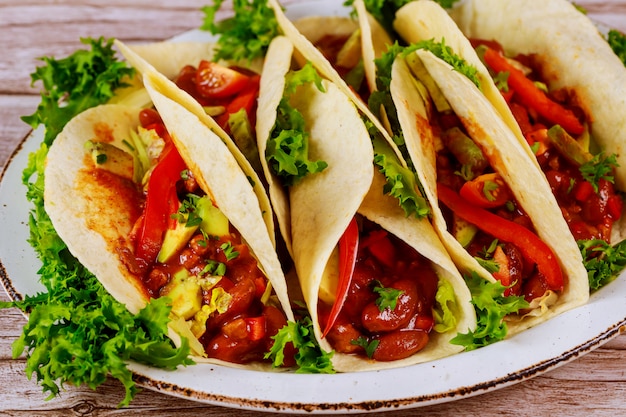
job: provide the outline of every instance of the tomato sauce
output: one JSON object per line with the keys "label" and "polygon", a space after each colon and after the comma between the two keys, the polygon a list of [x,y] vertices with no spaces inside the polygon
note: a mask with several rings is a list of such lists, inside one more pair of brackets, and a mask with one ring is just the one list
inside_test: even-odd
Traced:
{"label": "tomato sauce", "polygon": [[[326,336],[335,351],[366,356],[366,345],[375,348],[368,354],[376,361],[390,361],[409,357],[425,347],[429,339],[429,333],[434,326],[433,310],[438,283],[438,278],[433,269],[431,263],[414,249],[396,237],[382,229],[374,223],[363,219],[360,231],[360,241],[354,274],[345,303],[334,325]],[[391,299],[395,300],[395,307],[376,304],[382,297],[381,293],[391,291]],[[321,321],[324,324],[332,306],[320,302],[319,310]]]}

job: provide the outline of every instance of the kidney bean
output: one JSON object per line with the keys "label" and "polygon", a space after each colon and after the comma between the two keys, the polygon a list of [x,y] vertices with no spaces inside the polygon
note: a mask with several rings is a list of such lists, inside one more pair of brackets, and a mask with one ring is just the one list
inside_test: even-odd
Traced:
{"label": "kidney bean", "polygon": [[352,343],[353,340],[356,340],[363,335],[354,325],[346,322],[340,322],[339,319],[326,336],[326,337],[334,350],[340,353],[357,353],[363,350],[362,348]]}
{"label": "kidney bean", "polygon": [[395,308],[392,310],[388,307],[381,311],[374,301],[368,304],[364,309],[362,313],[361,321],[364,328],[373,333],[387,332],[395,330],[405,326],[411,319],[416,310],[419,300],[417,286],[413,281],[406,279],[395,281],[389,288],[394,288],[403,292],[398,296]]}
{"label": "kidney bean", "polygon": [[380,361],[392,361],[406,358],[416,353],[425,347],[429,339],[428,333],[421,330],[398,330],[382,335],[376,338],[379,342],[373,354],[373,359]]}

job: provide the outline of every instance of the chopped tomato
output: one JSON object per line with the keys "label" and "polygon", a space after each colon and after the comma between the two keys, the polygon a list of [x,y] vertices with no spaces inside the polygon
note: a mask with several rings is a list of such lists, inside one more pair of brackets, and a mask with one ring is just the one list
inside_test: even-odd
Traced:
{"label": "chopped tomato", "polygon": [[236,113],[242,109],[246,111],[250,124],[254,127],[256,120],[256,114],[255,109],[259,92],[260,80],[260,75],[254,75],[249,78],[247,83],[232,100],[226,107],[226,111],[216,119],[218,123],[222,128],[226,129],[230,115]]}
{"label": "chopped tomato", "polygon": [[574,189],[574,195],[575,199],[581,202],[585,201],[594,194],[594,190],[592,184],[587,181],[579,181],[576,185]]}
{"label": "chopped tomato", "polygon": [[248,84],[249,78],[247,75],[235,70],[210,61],[202,60],[199,64],[195,78],[197,91],[205,97],[218,99],[228,97],[237,94]]}
{"label": "chopped tomato", "polygon": [[506,184],[499,174],[495,173],[491,173],[481,175],[470,181],[468,181],[460,188],[460,195],[472,204],[482,208],[495,208],[503,205],[512,198],[511,192]]}
{"label": "chopped tomato", "polygon": [[246,327],[248,335],[248,339],[252,341],[256,341],[260,340],[264,338],[266,333],[266,323],[265,316],[259,316],[257,317],[253,317],[245,318]]}
{"label": "chopped tomato", "polygon": [[395,249],[389,239],[385,230],[374,230],[363,240],[362,247],[367,249],[376,259],[388,267],[392,267],[395,263]]}

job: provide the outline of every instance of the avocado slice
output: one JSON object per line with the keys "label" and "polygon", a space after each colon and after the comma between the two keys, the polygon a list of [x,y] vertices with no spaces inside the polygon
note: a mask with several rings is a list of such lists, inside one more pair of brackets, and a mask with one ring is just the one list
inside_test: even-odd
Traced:
{"label": "avocado slice", "polygon": [[174,274],[171,280],[162,290],[161,294],[172,299],[172,313],[179,317],[189,320],[202,308],[202,289],[196,277],[190,275],[186,269],[183,268]]}
{"label": "avocado slice", "polygon": [[478,231],[478,229],[475,225],[468,222],[461,218],[455,214],[453,214],[453,218],[452,233],[458,242],[465,248],[469,245],[475,236]]}
{"label": "avocado slice", "polygon": [[212,202],[208,196],[204,196],[196,202],[196,211],[198,215],[202,220],[200,227],[205,234],[209,236],[225,236],[229,235],[229,220]]}
{"label": "avocado slice", "polygon": [[426,88],[436,108],[440,113],[451,112],[452,109],[449,103],[422,62],[416,54],[411,54],[405,59],[412,73]]}
{"label": "avocado slice", "polygon": [[85,143],[85,150],[91,157],[96,167],[110,172],[114,174],[132,181],[134,177],[134,159],[132,155],[117,147],[111,144],[103,142],[95,142],[90,140]]}
{"label": "avocado slice", "polygon": [[166,263],[186,245],[196,232],[199,226],[190,226],[186,223],[177,222],[175,229],[167,229],[164,238],[161,248],[157,257],[157,261],[161,263]]}

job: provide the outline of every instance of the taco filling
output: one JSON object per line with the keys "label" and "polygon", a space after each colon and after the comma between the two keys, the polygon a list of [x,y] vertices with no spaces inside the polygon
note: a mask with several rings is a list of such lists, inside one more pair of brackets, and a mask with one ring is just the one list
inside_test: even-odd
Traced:
{"label": "taco filling", "polygon": [[[273,337],[287,322],[287,318],[277,303],[272,300],[272,287],[241,235],[200,186],[174,145],[158,113],[153,109],[144,109],[138,114],[140,125],[125,144],[128,153],[105,142],[89,141],[86,147],[91,167],[81,174],[93,178],[103,187],[113,188],[119,197],[129,201],[135,208],[130,216],[136,218],[128,239],[130,246],[123,241],[113,249],[120,257],[121,262],[135,276],[145,297],[150,298],[167,297],[171,299],[172,313],[183,336],[193,336],[202,346],[192,343],[192,349],[199,355],[234,363],[246,363],[262,360],[273,344]],[[293,356],[288,353],[284,365],[294,365]]]}
{"label": "taco filling", "polygon": [[[356,219],[352,239],[344,237],[338,245],[342,252],[342,244],[352,245],[344,250],[355,254],[352,277],[339,276],[339,287],[346,287],[346,294],[340,302],[340,311],[330,328],[326,328],[324,332],[334,350],[338,352],[366,356],[378,361],[392,361],[406,358],[422,350],[429,341],[429,334],[435,324],[434,312],[439,279],[430,262],[413,248],[375,223],[359,215]],[[321,323],[327,323],[332,311],[336,306],[328,301],[321,300],[318,307]],[[347,266],[342,265],[344,257],[340,255],[340,271]]]}
{"label": "taco filling", "polygon": [[534,54],[519,54],[513,57],[505,57],[503,49],[497,42],[474,39],[472,42],[490,70],[510,108],[548,181],[572,233],[576,240],[602,240],[610,244],[613,224],[620,219],[623,203],[614,186],[614,181],[616,162],[615,155],[606,155],[598,151],[589,132],[590,118],[583,110],[575,93],[565,87],[548,91],[548,82],[542,75],[541,58]]}

